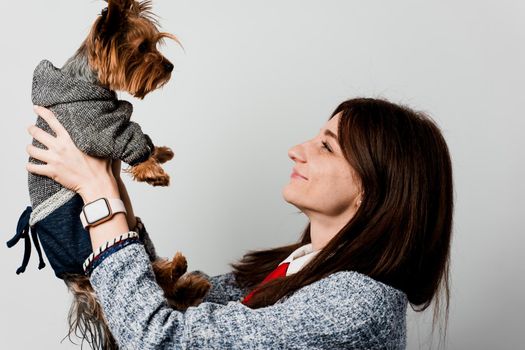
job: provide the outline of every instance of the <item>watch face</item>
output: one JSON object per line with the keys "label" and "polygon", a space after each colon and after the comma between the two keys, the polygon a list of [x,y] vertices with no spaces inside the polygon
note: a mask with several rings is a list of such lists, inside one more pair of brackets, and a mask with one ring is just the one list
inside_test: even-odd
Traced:
{"label": "watch face", "polygon": [[109,206],[104,198],[99,199],[84,206],[84,211],[86,218],[88,224],[92,224],[110,215]]}

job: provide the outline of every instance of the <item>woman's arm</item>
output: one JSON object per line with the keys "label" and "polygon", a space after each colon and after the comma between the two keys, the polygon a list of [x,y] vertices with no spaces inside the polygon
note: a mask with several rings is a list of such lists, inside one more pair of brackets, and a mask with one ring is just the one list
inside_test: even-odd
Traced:
{"label": "woman's arm", "polygon": [[126,217],[129,228],[135,228],[137,224],[137,221],[135,216],[130,198],[126,187],[121,177],[121,160],[112,160],[112,173],[116,180],[121,199],[124,202],[127,213]]}
{"label": "woman's arm", "polygon": [[390,295],[391,291],[365,276],[352,272],[344,271],[334,274],[301,289],[288,298],[268,307],[252,309],[239,302],[229,302],[225,305],[211,302],[204,302],[195,307],[189,307],[184,313],[171,309],[164,299],[162,290],[156,283],[143,246],[139,244],[132,244],[107,257],[93,270],[90,281],[103,307],[111,331],[122,349],[339,349],[404,349],[406,300],[400,295]]}
{"label": "woman's arm", "polygon": [[235,280],[234,275],[231,271],[227,273],[221,274],[210,277],[206,275],[208,279],[212,286],[204,298],[202,302],[211,302],[215,303],[226,304],[230,301],[239,301],[246,295],[251,291],[249,290],[240,288]]}
{"label": "woman's arm", "polygon": [[[85,203],[103,197],[121,198],[125,204],[127,215],[120,213],[110,220],[90,229],[90,233],[93,250],[130,229],[136,230],[140,235],[151,260],[157,258],[155,247],[143,225],[138,225],[127,189],[121,178],[121,160],[114,160],[111,164],[106,160],[92,157],[81,152],[76,146],[65,129],[51,111],[38,107],[34,110],[45,120],[57,136],[53,137],[39,128],[32,126],[28,128],[30,134],[45,145],[49,150],[37,149],[31,145],[27,146],[30,155],[48,164],[44,165],[27,164],[28,170],[52,178],[67,187],[80,193]],[[231,273],[210,277],[205,274],[213,286],[204,299],[216,302],[225,303],[231,300],[239,300],[247,291],[238,288]]]}

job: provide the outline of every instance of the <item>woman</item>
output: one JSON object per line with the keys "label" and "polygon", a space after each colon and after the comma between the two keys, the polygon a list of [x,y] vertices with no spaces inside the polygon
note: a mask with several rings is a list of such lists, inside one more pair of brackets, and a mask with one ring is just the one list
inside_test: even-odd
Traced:
{"label": "woman", "polygon": [[[290,149],[289,154],[295,165],[290,181],[283,190],[285,200],[300,209],[310,220],[298,243],[274,249],[248,253],[235,265],[233,272],[209,278],[212,288],[203,303],[181,312],[169,308],[154,278],[143,244],[128,244],[103,256],[90,274],[90,280],[103,306],[111,331],[121,348],[146,349],[176,348],[267,349],[289,348],[358,349],[403,349],[406,345],[406,308],[408,303],[417,310],[425,310],[433,300],[439,304],[440,290],[444,291],[447,313],[448,309],[448,269],[453,207],[452,170],[447,145],[437,125],[422,113],[379,99],[359,98],[346,101],[339,105],[316,137]],[[135,226],[135,219],[125,188],[119,179],[120,165],[85,155],[74,146],[66,131],[48,110],[37,108],[36,112],[46,120],[57,136],[52,136],[33,126],[29,127],[30,134],[48,147],[43,151],[28,145],[28,154],[48,164],[41,165],[27,164],[28,171],[49,177],[80,194],[86,204],[100,198],[122,198],[126,201],[127,215],[120,213],[89,230],[94,250]]]}

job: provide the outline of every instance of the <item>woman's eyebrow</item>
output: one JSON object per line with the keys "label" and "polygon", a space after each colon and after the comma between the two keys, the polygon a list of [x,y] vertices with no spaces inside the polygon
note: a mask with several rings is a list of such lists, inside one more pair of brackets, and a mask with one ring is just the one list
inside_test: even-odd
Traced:
{"label": "woman's eyebrow", "polygon": [[[324,135],[325,135],[329,136],[333,138],[337,141],[338,139],[337,135],[330,130],[329,129],[325,129],[324,131]],[[319,129],[322,130],[322,129],[323,128]]]}

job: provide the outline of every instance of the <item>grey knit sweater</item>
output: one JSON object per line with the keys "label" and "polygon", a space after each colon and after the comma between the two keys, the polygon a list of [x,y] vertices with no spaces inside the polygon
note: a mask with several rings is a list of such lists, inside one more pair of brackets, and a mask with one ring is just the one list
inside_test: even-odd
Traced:
{"label": "grey knit sweater", "polygon": [[[49,108],[68,132],[78,148],[89,155],[121,160],[128,164],[133,165],[147,159],[153,150],[154,146],[150,138],[143,133],[139,125],[131,121],[132,105],[126,101],[118,100],[115,92],[98,85],[73,77],[57,68],[50,61],[44,60],[39,63],[34,72],[32,87],[32,98],[33,104]],[[28,181],[32,210],[29,224],[32,226],[71,199],[76,194],[48,177],[29,173]],[[36,125],[49,133],[54,134],[42,117],[38,117]],[[46,147],[33,138],[33,145],[40,148]],[[30,156],[29,162],[43,164]]]}
{"label": "grey knit sweater", "polygon": [[404,293],[357,272],[343,271],[335,273],[300,289],[287,298],[283,298],[273,305],[253,310],[241,303],[240,299],[250,291],[239,289],[231,273],[210,277],[205,274],[213,286],[202,303],[183,312],[177,311],[169,307],[155,278],[145,246],[141,242],[127,246],[108,255],[92,272],[90,279],[101,303],[110,328],[121,349],[326,349],[404,349],[406,345],[406,316],[407,298]]}

